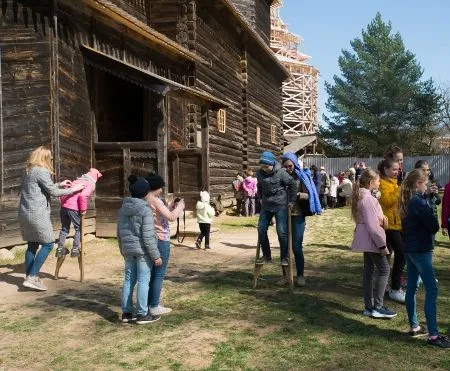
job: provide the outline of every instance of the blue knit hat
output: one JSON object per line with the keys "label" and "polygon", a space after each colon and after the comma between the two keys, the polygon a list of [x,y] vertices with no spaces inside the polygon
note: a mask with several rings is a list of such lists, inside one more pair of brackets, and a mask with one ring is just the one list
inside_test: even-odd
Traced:
{"label": "blue knit hat", "polygon": [[274,154],[269,151],[264,151],[261,155],[259,161],[260,164],[264,164],[268,165],[275,166],[276,162],[276,158]]}
{"label": "blue knit hat", "polygon": [[141,177],[137,177],[133,175],[131,175],[128,179],[129,183],[130,181],[129,190],[132,198],[143,198],[147,196],[147,195],[150,191],[150,186],[148,182],[145,178]]}

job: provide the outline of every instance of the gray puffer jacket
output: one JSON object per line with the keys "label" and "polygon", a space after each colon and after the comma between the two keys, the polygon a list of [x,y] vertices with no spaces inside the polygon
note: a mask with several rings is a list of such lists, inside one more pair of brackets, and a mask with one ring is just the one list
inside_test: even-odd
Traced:
{"label": "gray puffer jacket", "polygon": [[260,170],[256,173],[257,179],[257,189],[258,195],[261,201],[261,208],[275,212],[283,208],[287,208],[288,202],[295,202],[297,195],[297,184],[289,174],[285,170],[281,168],[281,165],[277,162],[273,170],[270,174]]}
{"label": "gray puffer jacket", "polygon": [[152,210],[145,200],[136,198],[124,198],[122,207],[119,211],[119,215],[117,229],[117,235],[120,251],[123,256],[149,256],[153,261],[161,257],[157,246],[157,237],[154,225],[154,218]]}

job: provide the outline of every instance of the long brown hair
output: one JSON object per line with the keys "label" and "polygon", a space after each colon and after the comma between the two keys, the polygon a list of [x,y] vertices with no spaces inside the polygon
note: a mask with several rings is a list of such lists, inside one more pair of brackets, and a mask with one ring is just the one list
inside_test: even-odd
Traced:
{"label": "long brown hair", "polygon": [[420,169],[415,169],[408,173],[406,177],[401,186],[400,196],[399,201],[399,212],[402,219],[406,217],[409,203],[416,192],[417,188],[416,185],[419,180],[427,181],[428,177],[424,171]]}
{"label": "long brown hair", "polygon": [[379,177],[379,173],[372,169],[366,168],[361,174],[359,181],[353,184],[352,202],[351,207],[351,212],[352,218],[356,223],[357,219],[357,206],[359,199],[360,188],[364,188],[368,189],[371,182]]}
{"label": "long brown hair", "polygon": [[385,170],[386,169],[390,169],[396,163],[398,163],[399,162],[390,157],[387,157],[381,161],[378,165],[377,168],[379,173],[384,176],[386,177]]}
{"label": "long brown hair", "polygon": [[47,168],[53,175],[54,171],[52,161],[52,156],[49,148],[41,146],[32,151],[27,161],[26,166],[26,173],[28,173],[32,168],[37,166]]}

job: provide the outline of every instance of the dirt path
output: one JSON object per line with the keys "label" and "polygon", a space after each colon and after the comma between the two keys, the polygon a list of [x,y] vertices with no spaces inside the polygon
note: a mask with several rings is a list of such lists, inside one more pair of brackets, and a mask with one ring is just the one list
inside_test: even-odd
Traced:
{"label": "dirt path", "polygon": [[[16,307],[35,299],[53,295],[57,291],[64,291],[73,288],[94,287],[98,284],[114,284],[121,285],[121,271],[123,267],[123,260],[119,253],[115,240],[111,239],[94,239],[87,242],[85,265],[85,282],[83,286],[79,281],[79,272],[77,260],[67,257],[60,271],[60,279],[55,281],[53,277],[56,263],[53,250],[52,255],[48,258],[41,271],[41,277],[47,286],[49,290],[42,293],[31,291],[22,287],[24,275],[23,270],[23,263],[2,265],[0,269],[0,311],[6,311],[12,307]],[[183,275],[190,276],[194,274],[187,268],[193,264],[198,269],[207,268],[216,265],[231,268],[248,262],[254,257],[256,242],[256,229],[239,229],[235,230],[221,231],[212,234],[212,249],[208,251],[196,249],[194,245],[195,238],[188,237],[180,244],[173,240],[171,255],[168,272],[168,276],[173,275],[178,276]],[[269,234],[274,249],[278,249],[278,243],[272,227]]]}

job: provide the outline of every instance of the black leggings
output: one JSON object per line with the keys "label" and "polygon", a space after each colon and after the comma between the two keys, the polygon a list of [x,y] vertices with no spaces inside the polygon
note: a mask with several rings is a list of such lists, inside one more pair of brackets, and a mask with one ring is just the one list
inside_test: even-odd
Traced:
{"label": "black leggings", "polygon": [[205,247],[208,246],[209,248],[210,240],[210,230],[211,224],[207,223],[199,223],[200,230],[200,234],[197,239],[200,243],[202,242],[203,238],[204,236],[205,238]]}
{"label": "black leggings", "polygon": [[401,231],[390,230],[386,230],[386,234],[387,246],[390,252],[394,254],[394,261],[391,274],[391,290],[399,290],[401,287],[401,278],[405,265],[405,259],[402,247],[402,236]]}

